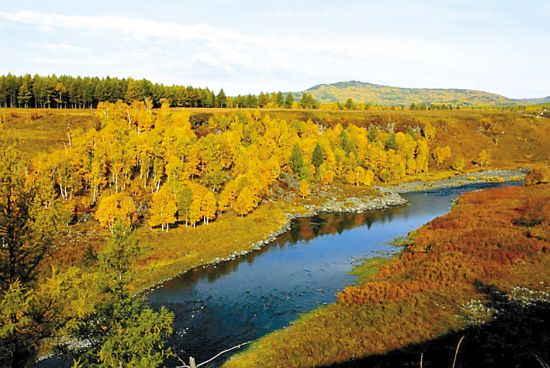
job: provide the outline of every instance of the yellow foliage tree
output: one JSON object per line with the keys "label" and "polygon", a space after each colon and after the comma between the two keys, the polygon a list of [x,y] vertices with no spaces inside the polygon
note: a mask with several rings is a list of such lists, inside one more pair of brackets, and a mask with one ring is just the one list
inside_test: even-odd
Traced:
{"label": "yellow foliage tree", "polygon": [[465,161],[463,157],[458,155],[452,165],[452,169],[456,171],[461,171],[464,169],[465,165]]}
{"label": "yellow foliage tree", "polygon": [[332,170],[328,169],[328,164],[325,163],[320,166],[319,171],[320,171],[319,180],[322,185],[329,185],[333,183],[335,174]]}
{"label": "yellow foliage tree", "polygon": [[194,196],[189,209],[189,221],[193,226],[195,228],[197,223],[201,220],[202,216],[201,209],[201,203],[200,199],[195,196]]}
{"label": "yellow foliage tree", "polygon": [[362,185],[369,186],[372,184],[374,177],[374,173],[370,170],[365,170],[362,166],[358,166],[353,170],[349,171],[346,177],[347,181],[351,184],[353,184],[357,186]]}
{"label": "yellow foliage tree", "polygon": [[236,181],[230,181],[225,187],[220,194],[218,203],[218,207],[220,212],[224,212],[225,211],[232,206],[236,199],[238,194],[238,187]]}
{"label": "yellow foliage tree", "polygon": [[476,159],[477,164],[478,164],[483,167],[484,166],[486,166],[489,162],[490,156],[487,150],[483,149],[479,154],[477,160]]}
{"label": "yellow foliage tree", "polygon": [[441,147],[437,146],[433,151],[432,155],[437,164],[439,165],[443,164],[446,161],[451,157],[451,149],[449,146]]}
{"label": "yellow foliage tree", "polygon": [[215,195],[210,191],[206,189],[202,196],[201,201],[201,210],[203,218],[204,224],[208,224],[210,220],[214,219],[216,216],[217,205]]}
{"label": "yellow foliage tree", "polygon": [[253,192],[247,187],[244,187],[241,191],[233,205],[233,209],[240,215],[243,216],[251,212],[256,206],[257,202],[257,198]]}
{"label": "yellow foliage tree", "polygon": [[434,138],[435,138],[436,133],[436,129],[435,128],[430,122],[426,122],[423,127],[422,130],[423,135],[426,139],[430,140]]}
{"label": "yellow foliage tree", "polygon": [[150,211],[151,215],[148,223],[150,226],[155,227],[160,225],[162,230],[168,231],[170,225],[176,222],[177,205],[175,196],[165,184],[159,191],[153,194],[152,203]]}
{"label": "yellow foliage tree", "polygon": [[307,180],[303,179],[300,182],[299,191],[301,196],[304,198],[308,197],[311,193],[309,184]]}
{"label": "yellow foliage tree", "polygon": [[118,193],[110,195],[103,196],[100,201],[96,212],[95,217],[103,227],[112,228],[118,221],[127,226],[130,226],[134,224],[137,218],[136,206],[132,198],[124,193]]}
{"label": "yellow foliage tree", "polygon": [[419,140],[417,143],[415,161],[416,159],[416,170],[418,173],[423,172],[427,172],[428,170],[429,151],[429,147],[427,141],[423,140]]}

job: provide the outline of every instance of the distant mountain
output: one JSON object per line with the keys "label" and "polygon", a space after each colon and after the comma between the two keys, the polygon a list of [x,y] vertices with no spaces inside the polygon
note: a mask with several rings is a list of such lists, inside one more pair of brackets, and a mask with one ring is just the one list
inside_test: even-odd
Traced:
{"label": "distant mountain", "polygon": [[464,105],[473,105],[477,104],[492,105],[529,104],[550,103],[550,96],[541,98],[525,99],[512,99],[496,94],[482,91],[463,89],[409,88],[404,88],[387,86],[357,81],[349,81],[330,84],[321,84],[310,88],[305,91],[295,94],[299,97],[304,92],[310,94],[321,103],[336,102],[344,103],[349,97],[356,102],[365,102],[383,105],[403,105],[407,106],[413,103],[418,104],[424,103],[445,104],[455,104],[460,103]]}

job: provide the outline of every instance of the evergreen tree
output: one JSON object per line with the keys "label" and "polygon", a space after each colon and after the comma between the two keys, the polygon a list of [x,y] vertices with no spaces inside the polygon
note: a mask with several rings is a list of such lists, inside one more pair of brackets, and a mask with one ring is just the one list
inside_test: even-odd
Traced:
{"label": "evergreen tree", "polygon": [[138,252],[137,240],[130,227],[118,223],[114,226],[112,236],[100,258],[100,269],[103,280],[99,285],[104,295],[103,300],[96,305],[93,311],[80,320],[76,326],[70,329],[71,336],[79,341],[84,341],[88,343],[62,346],[73,357],[76,366],[127,367],[157,367],[162,365],[171,352],[165,345],[164,341],[172,332],[173,314],[163,307],[157,313],[149,307],[143,297],[130,295],[128,284],[133,276],[130,270],[130,266]]}
{"label": "evergreen tree", "polygon": [[276,105],[279,107],[284,107],[285,103],[285,99],[283,93],[279,91],[276,95],[275,100]]}
{"label": "evergreen tree", "polygon": [[398,148],[396,137],[396,133],[392,133],[389,138],[386,142],[385,146],[386,150],[392,149],[393,150],[397,150]]}
{"label": "evergreen tree", "polygon": [[223,108],[227,107],[227,98],[223,89],[220,89],[216,99],[217,101],[217,106],[221,108]]}
{"label": "evergreen tree", "polygon": [[269,95],[263,92],[261,92],[258,97],[258,106],[262,108],[268,107],[267,106],[269,102]]}
{"label": "evergreen tree", "polygon": [[294,146],[289,160],[289,164],[293,171],[295,175],[300,176],[302,175],[304,163],[301,150],[299,145],[295,144]]}
{"label": "evergreen tree", "polygon": [[292,93],[290,92],[286,94],[285,104],[287,108],[291,108],[294,102],[294,97]]}
{"label": "evergreen tree", "polygon": [[314,149],[312,157],[312,163],[315,167],[318,173],[319,167],[323,164],[324,160],[323,151],[319,143],[317,143]]}
{"label": "evergreen tree", "polygon": [[29,103],[30,103],[33,96],[31,90],[27,81],[24,81],[19,89],[18,98],[18,102],[20,107],[25,107],[25,108],[29,107]]}
{"label": "evergreen tree", "polygon": [[350,98],[348,98],[345,103],[345,109],[350,110],[351,110],[355,109],[355,105],[354,101]]}

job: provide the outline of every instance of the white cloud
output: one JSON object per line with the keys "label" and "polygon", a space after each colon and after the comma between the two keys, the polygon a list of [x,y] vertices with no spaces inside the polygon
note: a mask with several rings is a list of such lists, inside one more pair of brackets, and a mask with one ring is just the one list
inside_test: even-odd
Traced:
{"label": "white cloud", "polygon": [[[340,39],[328,32],[305,32],[282,36],[276,33],[258,33],[250,25],[250,32],[241,32],[225,27],[202,23],[186,24],[153,20],[140,17],[68,15],[28,11],[0,12],[0,23],[7,27],[15,25],[30,33],[33,43],[29,45],[36,50],[27,50],[23,57],[39,70],[64,72],[63,65],[71,72],[85,74],[97,73],[124,76],[144,77],[166,83],[192,83],[217,89],[223,85],[228,93],[246,93],[264,90],[297,90],[314,84],[352,79],[411,87],[455,87],[485,89],[507,94],[517,90],[517,80],[504,81],[501,75],[514,73],[522,76],[522,81],[538,80],[548,61],[548,54],[533,55],[538,38],[532,37],[519,44],[510,52],[508,42],[499,44],[498,39],[447,39],[443,37],[424,38],[399,32],[378,33],[365,31]],[[58,41],[41,43],[34,36]],[[35,32],[49,32],[42,36]],[[17,64],[20,70],[26,66]]]}
{"label": "white cloud", "polygon": [[85,52],[91,52],[88,48],[65,43],[48,43],[42,44],[36,43],[32,43],[28,45],[34,48],[51,50],[54,51],[64,51]]}
{"label": "white cloud", "polygon": [[[194,41],[200,44],[192,48],[193,54],[190,60],[205,62],[214,66],[224,66],[233,65],[262,71],[279,69],[288,70],[305,69],[309,71],[315,70],[316,65],[327,59],[338,62],[345,58],[351,58],[360,61],[368,60],[381,55],[388,57],[399,57],[406,54],[408,58],[420,60],[437,58],[437,55],[448,55],[443,49],[448,47],[444,45],[420,40],[380,37],[361,38],[344,42],[340,40],[292,39],[283,39],[261,35],[249,35],[231,30],[219,28],[206,24],[192,24],[188,25],[156,21],[140,18],[105,16],[88,16],[49,14],[26,11],[19,11],[11,13],[0,11],[0,19],[41,28],[58,29],[69,29],[86,32],[107,34],[111,37],[123,34],[129,42],[167,41],[166,48],[183,46]],[[64,48],[68,51],[74,51],[78,49],[64,44],[41,46],[47,48]],[[315,60],[319,63],[308,62],[306,67],[298,62],[305,59]],[[428,51],[438,49],[439,53],[433,55]],[[322,65],[319,71],[327,70]]]}

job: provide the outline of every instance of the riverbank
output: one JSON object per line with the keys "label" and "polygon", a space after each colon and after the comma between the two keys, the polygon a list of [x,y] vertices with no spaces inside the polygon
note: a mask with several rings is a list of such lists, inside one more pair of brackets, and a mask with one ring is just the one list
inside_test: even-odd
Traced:
{"label": "riverbank", "polygon": [[[148,290],[160,287],[163,283],[197,267],[206,267],[233,260],[259,250],[275,241],[277,237],[291,229],[291,224],[293,220],[304,217],[311,217],[323,213],[360,213],[373,210],[379,210],[404,205],[408,202],[397,193],[388,192],[380,195],[354,196],[337,199],[328,192],[324,192],[319,196],[306,201],[302,200],[294,203],[284,201],[270,202],[259,208],[246,218],[233,217],[232,229],[226,229],[219,221],[210,224],[207,228],[203,227],[195,229],[174,229],[169,233],[158,234],[165,238],[169,236],[172,238],[179,233],[180,237],[187,237],[198,234],[198,242],[206,235],[205,230],[214,233],[221,233],[218,244],[222,245],[229,251],[224,255],[216,255],[209,259],[203,256],[197,264],[182,268],[178,272],[170,274],[159,280],[154,280],[152,285],[144,285],[143,289]],[[235,244],[236,250],[226,246],[236,240],[250,238],[254,238],[254,233],[258,239],[246,244]],[[271,218],[269,222],[264,221],[267,217]],[[233,234],[229,239],[226,234]],[[220,253],[219,248],[214,251]]]}
{"label": "riverbank", "polygon": [[[544,205],[550,201],[550,185],[534,187],[514,187],[471,192],[462,196],[449,214],[436,219],[414,232],[414,244],[408,246],[402,255],[381,266],[377,273],[368,272],[358,285],[346,288],[338,297],[338,302],[308,313],[287,328],[268,335],[258,340],[246,351],[227,362],[225,367],[300,367],[337,365],[342,366],[361,366],[364,357],[376,355],[381,362],[385,353],[397,351],[405,346],[417,346],[419,350],[414,351],[415,361],[405,362],[412,365],[420,356],[423,342],[435,340],[446,333],[460,331],[470,326],[492,321],[499,312],[495,310],[492,297],[496,291],[510,296],[511,300],[519,300],[518,290],[534,290],[527,293],[535,296],[548,295],[550,279],[550,208]],[[531,352],[542,356],[548,353],[540,346]],[[505,348],[499,352],[504,355],[514,354],[513,349]],[[454,352],[445,350],[442,354],[449,356]],[[428,355],[424,364],[432,364]]]}

